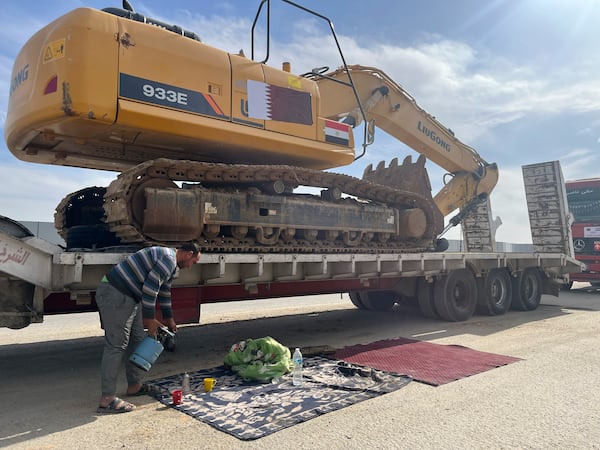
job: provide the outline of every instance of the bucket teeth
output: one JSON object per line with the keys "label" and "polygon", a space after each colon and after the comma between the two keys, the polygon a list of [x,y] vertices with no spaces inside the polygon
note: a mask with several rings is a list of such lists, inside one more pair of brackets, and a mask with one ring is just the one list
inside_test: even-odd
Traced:
{"label": "bucket teeth", "polygon": [[422,154],[418,157],[416,162],[412,163],[412,155],[407,155],[399,166],[397,157],[393,159],[386,169],[385,162],[381,161],[374,171],[371,164],[366,168],[363,175],[363,179],[376,183],[401,190],[418,193],[427,197],[431,197],[431,187],[429,177],[425,166],[426,158]]}

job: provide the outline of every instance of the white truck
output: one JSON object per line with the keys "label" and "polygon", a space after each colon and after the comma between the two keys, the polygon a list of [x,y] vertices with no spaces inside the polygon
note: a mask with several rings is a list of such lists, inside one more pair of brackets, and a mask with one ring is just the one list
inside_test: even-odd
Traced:
{"label": "white truck", "polygon": [[[558,161],[523,166],[523,173],[533,241],[533,253],[496,252],[488,205],[471,212],[463,222],[464,252],[381,253],[363,254],[257,254],[205,253],[193,268],[182,272],[174,282],[172,294],[175,319],[179,323],[199,323],[202,303],[347,292],[356,307],[367,310],[389,310],[400,301],[416,301],[425,316],[451,321],[467,320],[477,309],[484,314],[499,315],[511,308],[525,311],[537,308],[542,294],[558,295],[560,286],[568,280],[568,273],[580,272],[580,265],[574,258],[568,221],[564,183]],[[111,248],[101,251],[69,251],[34,236],[24,226],[4,217],[0,224],[0,326],[18,329],[43,320],[44,314],[70,313],[95,310],[94,291],[100,279],[108,270],[131,252],[131,247]]]}

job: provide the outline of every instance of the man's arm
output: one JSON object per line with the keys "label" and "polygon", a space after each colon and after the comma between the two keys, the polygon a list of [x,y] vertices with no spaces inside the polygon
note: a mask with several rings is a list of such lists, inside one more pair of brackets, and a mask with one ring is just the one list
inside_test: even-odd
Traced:
{"label": "man's arm", "polygon": [[[163,318],[165,323],[171,331],[176,331],[176,326],[172,316],[170,296],[170,281],[171,273],[164,266],[159,264],[154,267],[148,274],[142,286],[142,296],[141,300],[144,325],[150,335],[156,336],[157,330],[162,324],[156,320],[155,314],[156,302],[159,301]],[[164,295],[166,291],[169,295]]]}

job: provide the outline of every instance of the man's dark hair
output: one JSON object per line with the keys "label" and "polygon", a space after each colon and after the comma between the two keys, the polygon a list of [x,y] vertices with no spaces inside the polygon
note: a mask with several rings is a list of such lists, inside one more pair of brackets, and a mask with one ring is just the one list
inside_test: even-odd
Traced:
{"label": "man's dark hair", "polygon": [[187,252],[191,252],[196,255],[196,254],[200,253],[200,249],[196,243],[185,243],[178,248],[181,250]]}

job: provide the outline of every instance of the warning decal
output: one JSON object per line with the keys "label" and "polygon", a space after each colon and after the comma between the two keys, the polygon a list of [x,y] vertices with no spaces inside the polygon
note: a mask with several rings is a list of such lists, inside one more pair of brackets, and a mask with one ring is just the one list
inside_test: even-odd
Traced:
{"label": "warning decal", "polygon": [[65,40],[64,38],[52,42],[47,45],[44,49],[43,54],[43,62],[44,64],[57,59],[64,57],[65,51]]}

